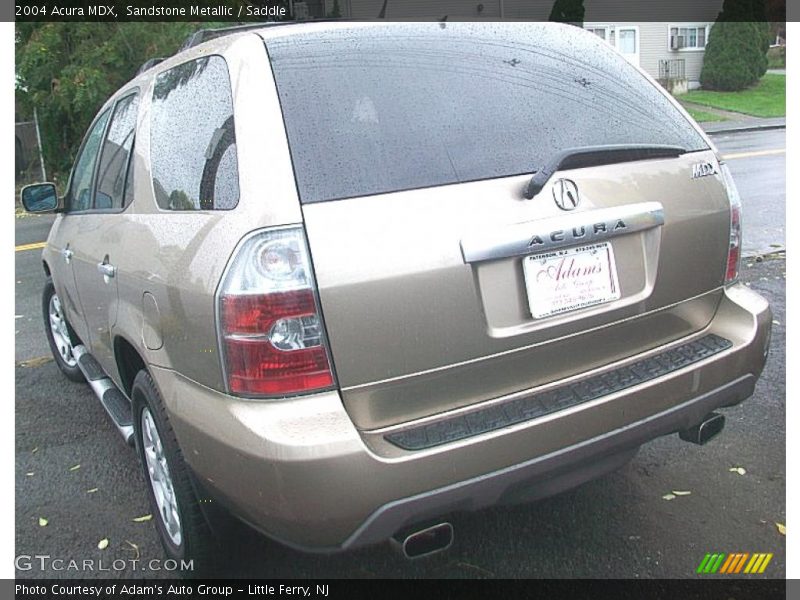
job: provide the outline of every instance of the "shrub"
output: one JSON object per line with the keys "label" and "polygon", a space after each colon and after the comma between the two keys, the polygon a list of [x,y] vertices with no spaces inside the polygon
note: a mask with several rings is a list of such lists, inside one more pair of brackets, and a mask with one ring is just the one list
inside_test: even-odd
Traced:
{"label": "shrub", "polygon": [[583,22],[585,11],[583,4],[583,0],[555,0],[549,18],[550,21],[574,24],[578,26]]}
{"label": "shrub", "polygon": [[767,69],[766,49],[763,48],[763,34],[759,23],[735,21],[722,21],[718,20],[711,29],[706,49],[704,63],[700,79],[703,88],[728,91],[741,90],[753,84],[763,76]]}
{"label": "shrub", "polygon": [[729,91],[741,90],[759,80],[766,72],[768,65],[766,54],[770,44],[770,29],[766,19],[764,0],[725,0],[722,9],[709,35],[701,77],[701,83],[704,88]]}

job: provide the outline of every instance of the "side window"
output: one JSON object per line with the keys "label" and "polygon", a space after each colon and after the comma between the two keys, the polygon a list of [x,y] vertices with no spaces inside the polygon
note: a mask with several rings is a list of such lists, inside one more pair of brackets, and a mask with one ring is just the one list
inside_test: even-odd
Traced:
{"label": "side window", "polygon": [[91,191],[94,172],[100,144],[105,126],[110,114],[110,110],[106,110],[95,122],[86,137],[82,148],[73,170],[69,191],[67,204],[69,211],[79,211],[91,209],[92,204]]}
{"label": "side window", "polygon": [[111,209],[120,209],[125,205],[126,181],[129,169],[129,162],[133,146],[138,108],[138,97],[135,93],[123,98],[117,102],[103,143],[99,161],[97,182],[94,201],[94,209],[100,210]]}
{"label": "side window", "polygon": [[233,105],[229,76],[225,60],[219,56],[210,56],[186,63],[159,74],[155,82],[151,112],[151,168],[156,201],[163,210],[222,210],[234,208],[239,198],[238,163],[234,128]]}

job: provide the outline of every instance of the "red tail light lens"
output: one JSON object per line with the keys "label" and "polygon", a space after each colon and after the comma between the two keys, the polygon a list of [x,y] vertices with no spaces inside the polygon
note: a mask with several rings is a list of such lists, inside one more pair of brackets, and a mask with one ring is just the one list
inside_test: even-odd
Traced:
{"label": "red tail light lens", "polygon": [[313,392],[328,388],[334,383],[304,235],[301,228],[262,231],[246,240],[236,254],[222,284],[218,299],[220,334],[228,387],[231,392],[238,395],[267,396],[282,396]]}
{"label": "red tail light lens", "polygon": [[726,164],[720,164],[720,170],[727,192],[730,204],[730,224],[729,245],[726,266],[725,283],[733,283],[738,279],[741,254],[742,231],[741,222],[742,205],[740,197],[732,176]]}

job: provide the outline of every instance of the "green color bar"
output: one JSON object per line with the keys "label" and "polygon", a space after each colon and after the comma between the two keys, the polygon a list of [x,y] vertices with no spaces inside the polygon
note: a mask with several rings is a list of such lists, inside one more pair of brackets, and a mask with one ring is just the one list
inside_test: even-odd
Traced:
{"label": "green color bar", "polygon": [[710,573],[713,567],[719,556],[718,554],[714,553],[711,557],[709,561],[704,570],[704,573]]}
{"label": "green color bar", "polygon": [[711,557],[711,553],[706,553],[705,557],[704,558],[701,562],[696,571],[696,573],[700,573],[704,572],[704,570]]}

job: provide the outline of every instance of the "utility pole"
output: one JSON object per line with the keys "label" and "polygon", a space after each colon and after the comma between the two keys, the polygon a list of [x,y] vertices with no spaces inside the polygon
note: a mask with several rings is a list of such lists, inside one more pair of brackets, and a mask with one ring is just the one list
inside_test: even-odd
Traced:
{"label": "utility pole", "polygon": [[43,158],[43,154],[37,109],[34,106],[34,122],[35,126],[38,149],[42,179],[43,183],[47,181],[47,178],[45,166]]}

